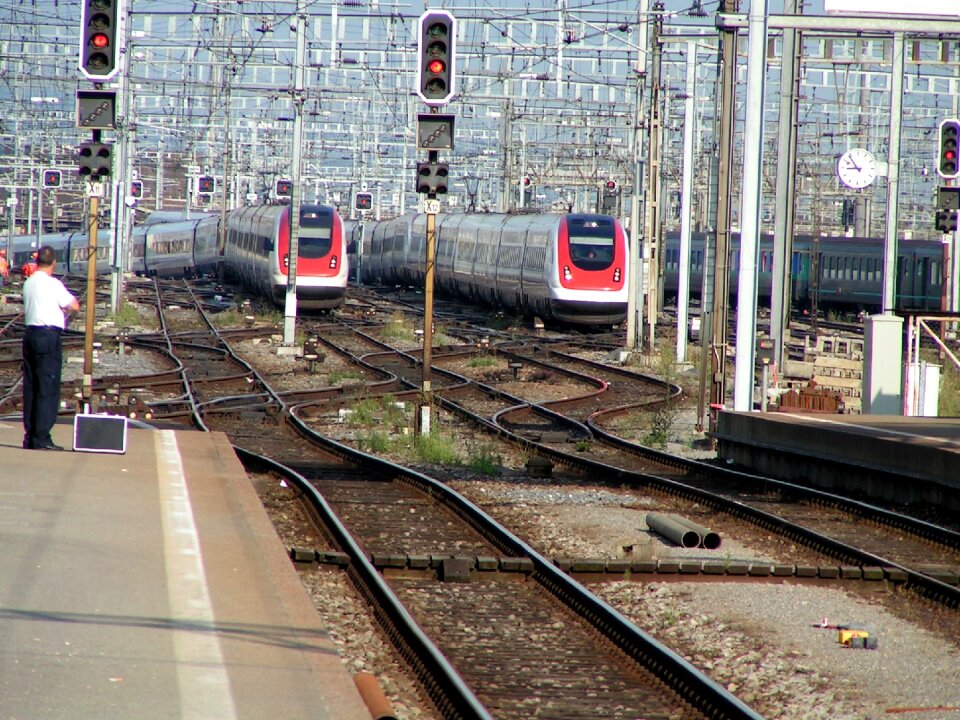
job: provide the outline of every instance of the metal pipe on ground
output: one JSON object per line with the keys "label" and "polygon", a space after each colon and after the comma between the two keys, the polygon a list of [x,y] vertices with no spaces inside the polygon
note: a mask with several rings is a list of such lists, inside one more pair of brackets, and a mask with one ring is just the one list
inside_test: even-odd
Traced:
{"label": "metal pipe on ground", "polygon": [[701,537],[700,547],[707,549],[716,549],[720,547],[721,543],[721,538],[719,534],[682,516],[675,514],[669,514],[669,517],[680,524],[696,532]]}
{"label": "metal pipe on ground", "polygon": [[390,702],[383,692],[375,676],[369,673],[360,672],[354,675],[353,679],[358,690],[371,715],[372,720],[396,720],[396,716]]}
{"label": "metal pipe on ground", "polygon": [[685,548],[694,548],[700,546],[701,538],[697,532],[683,524],[679,523],[668,515],[655,513],[648,513],[646,517],[647,526],[655,532]]}

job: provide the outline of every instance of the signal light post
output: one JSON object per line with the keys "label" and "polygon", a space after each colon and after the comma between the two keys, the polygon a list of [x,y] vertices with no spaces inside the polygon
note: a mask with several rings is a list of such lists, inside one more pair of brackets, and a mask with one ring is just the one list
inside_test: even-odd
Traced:
{"label": "signal light post", "polygon": [[960,150],[960,119],[947,119],[940,122],[938,133],[938,158],[937,171],[940,176],[946,179],[953,179],[960,175],[960,158],[957,157]]}
{"label": "signal light post", "polygon": [[108,81],[116,75],[119,69],[118,56],[119,52],[118,7],[119,0],[82,0],[81,15],[81,23],[80,70],[86,78],[98,82]]}
{"label": "signal light post", "polygon": [[428,151],[428,161],[416,163],[416,192],[425,195],[424,208],[426,215],[424,318],[422,360],[423,377],[420,404],[415,419],[415,431],[417,435],[429,435],[432,399],[431,376],[433,324],[433,295],[435,282],[436,216],[440,209],[439,195],[447,194],[449,187],[449,164],[440,161],[438,150],[453,150],[453,115],[439,115],[439,107],[448,103],[455,93],[456,78],[455,67],[456,19],[447,10],[427,10],[420,16],[418,26],[418,55],[417,94],[426,105],[430,106],[430,114],[418,115],[417,148]]}
{"label": "signal light post", "polygon": [[114,92],[100,90],[99,86],[113,78],[120,71],[120,28],[122,16],[118,8],[125,0],[81,0],[81,19],[78,67],[83,76],[98,86],[96,92],[77,90],[77,127],[92,129],[92,140],[78,146],[78,174],[86,181],[86,194],[89,200],[88,215],[88,234],[85,341],[83,365],[82,396],[86,407],[92,401],[93,343],[96,295],[97,237],[99,229],[99,199],[105,195],[104,181],[109,180],[113,173],[113,147],[101,140],[101,130],[115,128],[116,96]]}

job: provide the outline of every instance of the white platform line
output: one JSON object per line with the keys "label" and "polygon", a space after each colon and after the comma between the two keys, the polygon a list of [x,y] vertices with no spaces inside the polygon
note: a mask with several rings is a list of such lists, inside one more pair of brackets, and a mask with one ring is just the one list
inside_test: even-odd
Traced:
{"label": "white platform line", "polygon": [[[804,415],[802,419],[832,425],[839,427],[856,428],[870,431],[875,434],[881,433],[934,441],[944,441],[944,438],[916,433],[901,431],[885,428],[881,426],[873,426],[854,423],[837,421],[827,418],[816,417],[812,415],[808,416]],[[948,440],[947,442],[953,442]]]}
{"label": "white platform line", "polygon": [[174,624],[197,625],[192,629],[175,629],[173,637],[180,693],[180,720],[232,720],[236,717],[229,677],[225,669],[219,638],[214,629],[214,615],[209,595],[199,541],[180,455],[174,431],[162,430],[154,433],[158,462],[159,490],[164,538],[168,596]]}

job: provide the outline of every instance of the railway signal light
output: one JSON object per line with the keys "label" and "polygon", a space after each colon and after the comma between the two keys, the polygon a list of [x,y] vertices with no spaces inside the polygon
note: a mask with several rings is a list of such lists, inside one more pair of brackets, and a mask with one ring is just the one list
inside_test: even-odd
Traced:
{"label": "railway signal light", "polygon": [[51,170],[44,170],[42,176],[42,186],[45,188],[57,188],[61,187],[62,181],[62,174],[60,170],[49,169]]}
{"label": "railway signal light", "polygon": [[618,186],[616,181],[611,179],[606,181],[604,185],[606,192],[611,194],[616,192]]}
{"label": "railway signal light", "polygon": [[947,119],[940,122],[938,134],[938,158],[937,171],[940,176],[947,179],[956,178],[960,173],[960,158],[958,154],[960,150],[960,119]]}
{"label": "railway signal light", "polygon": [[275,185],[275,193],[276,197],[292,197],[292,181],[288,179],[277,179]]}
{"label": "railway signal light", "polygon": [[355,196],[355,209],[365,211],[372,209],[372,194],[367,192],[357,192]]}
{"label": "railway signal light", "polygon": [[455,92],[455,35],[456,25],[455,18],[446,10],[428,10],[419,17],[417,93],[426,105],[437,106],[447,104]]}
{"label": "railway signal light", "polygon": [[958,228],[958,211],[950,209],[940,209],[936,211],[936,230],[944,234],[956,232]]}
{"label": "railway signal light", "polygon": [[432,195],[448,193],[448,185],[449,167],[448,163],[440,162],[419,162],[417,165],[416,189],[417,193]]}
{"label": "railway signal light", "polygon": [[79,66],[80,70],[85,77],[96,82],[103,82],[112,78],[119,71],[118,60],[119,55],[118,8],[119,0],[82,0],[81,13],[80,53]]}
{"label": "railway signal light", "polygon": [[142,181],[138,180],[133,180],[130,184],[130,197],[137,199],[141,199],[143,195],[143,185]]}
{"label": "railway signal light", "polygon": [[212,194],[215,190],[215,179],[211,176],[199,176],[197,179],[197,194]]}
{"label": "railway signal light", "polygon": [[78,172],[81,177],[91,182],[98,182],[111,175],[112,171],[112,151],[110,145],[100,142],[83,142],[78,149]]}

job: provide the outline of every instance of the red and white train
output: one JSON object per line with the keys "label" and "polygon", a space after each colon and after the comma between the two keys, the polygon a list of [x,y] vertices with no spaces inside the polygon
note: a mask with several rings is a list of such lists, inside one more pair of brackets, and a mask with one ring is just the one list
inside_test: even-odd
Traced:
{"label": "red and white train", "polygon": [[[614,325],[626,319],[628,297],[628,255],[626,231],[614,217],[594,214],[547,214],[515,215],[493,214],[439,214],[436,219],[436,289],[520,313],[537,315],[543,319],[583,325]],[[356,224],[347,222],[347,232],[356,247],[361,246],[361,281],[423,285],[425,273],[426,214],[412,214],[392,220],[365,223],[363,243],[358,242]]]}
{"label": "red and white train", "polygon": [[[138,274],[153,276],[179,276],[212,272],[221,261],[228,274],[238,278],[244,285],[280,305],[285,302],[289,264],[291,208],[288,204],[244,207],[227,212],[224,252],[221,258],[217,253],[221,232],[221,218],[217,214],[173,222],[158,222],[134,228],[130,269]],[[344,300],[349,268],[342,222],[335,208],[304,203],[300,208],[297,262],[297,303],[303,309],[330,309],[340,306]]]}

